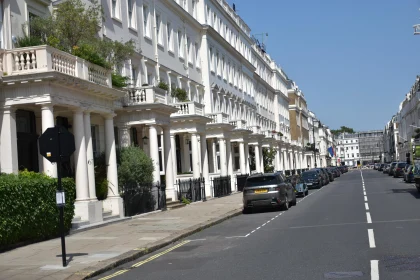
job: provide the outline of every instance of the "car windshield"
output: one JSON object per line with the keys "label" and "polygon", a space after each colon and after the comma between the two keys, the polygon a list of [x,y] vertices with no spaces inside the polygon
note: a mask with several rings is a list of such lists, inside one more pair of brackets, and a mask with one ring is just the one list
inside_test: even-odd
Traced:
{"label": "car windshield", "polygon": [[398,167],[400,168],[404,168],[406,165],[406,163],[398,163]]}
{"label": "car windshield", "polygon": [[256,177],[248,178],[246,182],[246,186],[251,187],[267,185],[270,185],[277,184],[277,181],[276,176],[258,176],[260,177]]}

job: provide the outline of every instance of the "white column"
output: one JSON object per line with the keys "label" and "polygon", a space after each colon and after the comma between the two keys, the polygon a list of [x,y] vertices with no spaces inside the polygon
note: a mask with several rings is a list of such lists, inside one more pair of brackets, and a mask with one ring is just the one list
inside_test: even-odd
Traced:
{"label": "white column", "polygon": [[196,133],[192,133],[191,136],[191,144],[192,160],[193,178],[199,178],[200,176],[201,171],[200,170],[200,159],[198,147],[198,140],[197,135]]}
{"label": "white column", "polygon": [[276,165],[276,171],[282,170],[281,169],[281,160],[280,147],[276,147],[276,159],[275,157]]}
{"label": "white column", "polygon": [[261,170],[260,172],[264,173],[264,162],[263,149],[262,145],[263,144],[259,145],[259,149],[260,161],[260,167],[261,165],[260,170]]}
{"label": "white column", "polygon": [[206,135],[207,134],[204,133],[200,134],[201,154],[202,175],[205,181],[205,188],[206,196],[211,196],[210,180],[209,175],[208,153],[207,148],[207,142]]}
{"label": "white column", "polygon": [[282,149],[279,145],[279,156],[280,166],[280,170],[283,171],[283,175],[284,174],[284,170],[285,170],[284,166],[283,153]]}
{"label": "white column", "polygon": [[[217,140],[218,139],[214,138],[212,140],[212,157],[213,169],[213,173],[217,173],[219,169],[218,167],[217,160],[217,148],[216,150],[217,144]],[[220,145],[219,147],[219,155],[220,153]]]}
{"label": "white column", "polygon": [[75,148],[76,146],[75,155],[76,183],[76,201],[84,201],[89,200],[88,178],[87,167],[86,143],[85,134],[85,130],[83,118],[83,111],[78,110],[73,113],[73,129],[75,141]]}
{"label": "white column", "polygon": [[290,169],[289,162],[287,153],[287,149],[284,149],[283,152],[284,167],[284,171],[289,170],[290,170],[289,167]]}
{"label": "white column", "polygon": [[0,160],[1,172],[6,173],[18,173],[18,160],[17,139],[16,120],[15,109],[11,107],[4,107],[2,110],[2,122],[0,138],[1,143],[0,148]]}
{"label": "white column", "polygon": [[294,168],[294,163],[293,150],[290,150],[289,153],[289,157],[290,163],[289,161],[290,166],[290,170],[293,170]]}
{"label": "white column", "polygon": [[248,142],[244,142],[244,149],[245,155],[244,153],[245,159],[245,173],[250,174],[249,157],[249,147]]}
{"label": "white column", "polygon": [[170,136],[171,140],[171,144],[172,160],[173,164],[174,180],[176,180],[178,171],[177,168],[177,164],[176,147],[176,141],[175,134],[171,134]]}
{"label": "white column", "polygon": [[121,216],[122,218],[124,215],[122,198],[119,196],[118,189],[118,175],[117,168],[116,147],[114,131],[114,124],[113,119],[114,115],[107,115],[105,118],[105,160],[107,164],[108,198],[103,202],[104,208],[112,211],[112,214]]}
{"label": "white column", "polygon": [[[42,116],[42,132],[45,132],[48,128],[53,127],[55,126],[54,122],[53,105],[51,104],[45,104],[41,106]],[[57,176],[57,166],[55,163],[54,165],[45,158],[43,158],[43,172],[48,176],[56,178]]]}
{"label": "white column", "polygon": [[260,151],[259,146],[258,144],[254,146],[255,160],[255,162],[256,172],[263,172],[261,171],[260,156]]}
{"label": "white column", "polygon": [[236,183],[235,179],[233,175],[233,162],[232,147],[230,139],[226,139],[226,145],[227,163],[228,175],[230,176],[231,180],[231,190],[234,191],[235,191],[236,187]]}
{"label": "white column", "polygon": [[128,147],[132,144],[131,143],[130,126],[124,125],[118,127],[119,131],[119,135],[120,141],[119,140],[121,147]]}
{"label": "white column", "polygon": [[240,168],[241,174],[246,174],[246,166],[245,149],[245,144],[242,140],[240,143],[239,141],[239,145],[240,163]]}
{"label": "white column", "polygon": [[188,138],[188,134],[184,134],[182,138],[182,143],[181,143],[183,155],[182,164],[182,168],[183,172],[189,172],[191,167],[190,160],[190,155],[189,144],[186,143]]}
{"label": "white column", "polygon": [[97,201],[96,193],[95,178],[94,162],[93,147],[91,133],[91,123],[90,112],[85,111],[87,112],[84,112],[84,120],[86,144],[87,160],[88,176],[89,192],[89,196],[90,200]]}
{"label": "white column", "polygon": [[219,146],[220,164],[220,172],[221,176],[227,176],[228,172],[227,161],[226,155],[227,156],[225,139],[223,138],[218,138],[219,142]]}
{"label": "white column", "polygon": [[172,201],[176,201],[177,199],[177,192],[175,188],[174,187],[174,168],[172,154],[173,156],[173,150],[177,146],[172,146],[172,141],[170,140],[174,139],[173,135],[170,134],[170,127],[164,126],[163,129],[164,160],[165,168],[165,175],[166,191],[167,197],[172,199]]}
{"label": "white column", "polygon": [[153,162],[154,169],[153,174],[153,179],[155,183],[161,182],[160,181],[160,174],[159,159],[158,140],[157,129],[156,125],[153,125],[149,126],[149,136],[150,156]]}

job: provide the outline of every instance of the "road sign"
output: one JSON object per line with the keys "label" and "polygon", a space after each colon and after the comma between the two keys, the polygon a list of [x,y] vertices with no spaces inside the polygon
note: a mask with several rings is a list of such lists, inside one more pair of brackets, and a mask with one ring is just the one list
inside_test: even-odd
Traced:
{"label": "road sign", "polygon": [[75,152],[75,144],[74,137],[65,127],[57,125],[57,126],[48,128],[39,138],[40,154],[52,163],[57,163],[57,177],[58,185],[56,195],[56,200],[60,215],[60,229],[62,253],[62,259],[63,267],[67,267],[64,225],[64,217],[65,195],[62,185],[61,178],[62,180],[62,162],[70,161],[70,156]]}
{"label": "road sign", "polygon": [[60,157],[61,162],[65,162],[70,160],[70,156],[74,153],[75,149],[75,144],[74,137],[65,127],[61,126],[55,126],[47,129],[39,138],[40,154],[44,157],[51,162],[58,162]]}

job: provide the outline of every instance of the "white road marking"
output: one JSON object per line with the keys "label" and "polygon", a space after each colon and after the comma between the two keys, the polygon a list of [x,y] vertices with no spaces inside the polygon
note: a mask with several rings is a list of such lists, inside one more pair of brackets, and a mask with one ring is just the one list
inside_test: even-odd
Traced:
{"label": "white road marking", "polygon": [[191,242],[196,241],[206,241],[206,239],[196,239],[192,240],[188,240]]}
{"label": "white road marking", "polygon": [[365,203],[365,209],[368,210],[369,210],[369,206],[368,203]]}
{"label": "white road marking", "polygon": [[372,221],[371,217],[370,212],[366,212],[367,219],[367,223],[372,223]]}
{"label": "white road marking", "polygon": [[236,236],[224,237],[228,239],[233,238],[243,238],[247,237],[247,235],[245,236]]}
{"label": "white road marking", "polygon": [[378,262],[380,261],[376,260],[371,260],[371,280],[379,280],[379,269]]}
{"label": "white road marking", "polygon": [[367,202],[368,201],[367,196],[364,196],[364,201]]}
{"label": "white road marking", "polygon": [[370,248],[376,248],[375,240],[374,235],[373,229],[368,229],[368,233],[369,243]]}
{"label": "white road marking", "polygon": [[366,196],[366,191],[363,191],[364,196]]}

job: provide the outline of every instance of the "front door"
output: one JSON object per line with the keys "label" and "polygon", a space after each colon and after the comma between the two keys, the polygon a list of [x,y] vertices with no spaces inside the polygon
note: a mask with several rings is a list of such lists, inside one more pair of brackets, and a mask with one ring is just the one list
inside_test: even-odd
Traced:
{"label": "front door", "polygon": [[27,169],[29,171],[39,172],[38,159],[38,142],[37,144],[38,136],[36,133],[36,124],[34,112],[21,110],[17,110],[16,113],[17,144],[18,150],[18,160],[19,170],[23,170]]}

